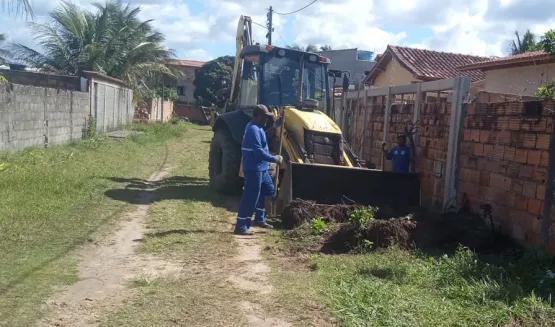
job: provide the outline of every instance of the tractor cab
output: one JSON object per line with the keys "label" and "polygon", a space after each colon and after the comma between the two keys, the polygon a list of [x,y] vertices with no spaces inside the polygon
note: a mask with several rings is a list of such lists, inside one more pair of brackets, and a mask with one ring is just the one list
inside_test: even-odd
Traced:
{"label": "tractor cab", "polygon": [[327,66],[331,61],[327,58],[317,54],[265,45],[249,45],[241,50],[240,55],[242,66],[240,85],[236,105],[241,108],[247,108],[261,103],[267,106],[292,106],[302,110],[310,110],[317,109],[325,113],[330,104]]}

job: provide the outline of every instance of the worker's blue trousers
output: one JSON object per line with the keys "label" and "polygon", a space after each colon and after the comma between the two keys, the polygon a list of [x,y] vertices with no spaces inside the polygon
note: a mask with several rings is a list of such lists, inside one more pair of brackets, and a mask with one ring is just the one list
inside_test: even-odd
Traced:
{"label": "worker's blue trousers", "polygon": [[266,220],[265,197],[274,195],[274,185],[271,177],[267,171],[261,172],[245,172],[245,183],[242,197],[240,201],[237,219],[236,230],[242,231],[250,228],[253,214],[255,212],[255,220],[259,222],[263,222]]}

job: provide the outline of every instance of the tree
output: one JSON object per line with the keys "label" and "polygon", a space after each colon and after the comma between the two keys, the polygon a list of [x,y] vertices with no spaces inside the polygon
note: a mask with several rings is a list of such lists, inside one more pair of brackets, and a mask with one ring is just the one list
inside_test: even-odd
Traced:
{"label": "tree", "polygon": [[512,41],[509,45],[509,51],[510,55],[515,55],[527,52],[539,50],[539,47],[536,41],[536,36],[528,29],[525,33],[521,39],[518,31],[514,32],[516,39]]}
{"label": "tree", "polygon": [[2,9],[6,10],[6,8],[8,12],[13,13],[17,15],[24,13],[32,18],[34,18],[34,14],[29,0],[2,0]]}
{"label": "tree", "polygon": [[7,39],[7,38],[6,34],[0,34],[0,64],[6,64],[8,61],[9,56],[10,58],[10,52],[5,47],[5,43]]}
{"label": "tree", "polygon": [[331,46],[326,44],[326,45],[321,46],[320,49],[322,51],[331,51],[332,49],[332,47]]}
{"label": "tree", "polygon": [[[545,251],[547,251],[549,243],[549,233],[552,221],[551,217],[552,213],[553,197],[555,190],[555,115],[552,111],[551,120],[552,118],[552,127],[549,147],[548,170],[547,168],[546,184],[540,234],[541,248]],[[546,32],[539,43],[540,48],[555,59],[555,30],[552,29]],[[555,77],[551,80],[538,88],[537,95],[546,100],[555,101]],[[555,111],[555,107],[551,109]]]}
{"label": "tree", "polygon": [[[289,49],[300,51],[311,52],[318,52],[318,47],[314,45],[310,44],[305,47],[304,48],[296,44],[295,44],[287,46],[288,50]],[[322,51],[324,51],[323,49]],[[331,50],[331,47],[330,48]]]}
{"label": "tree", "polygon": [[43,72],[82,76],[84,71],[96,71],[124,81],[128,87],[132,88],[139,99],[148,95],[149,81],[158,76],[174,76],[167,64],[174,55],[172,51],[167,49],[163,44],[165,37],[153,28],[150,20],[145,21],[139,20],[140,8],[122,4],[117,1],[109,1],[104,4],[95,4],[95,12],[84,10],[73,4],[63,2],[61,7],[49,13],[52,23],[47,24],[31,23],[34,36],[45,52],[40,52],[20,44],[14,45],[14,57]]}
{"label": "tree", "polygon": [[194,96],[201,105],[208,106],[215,105],[219,107],[223,107],[229,98],[229,92],[231,84],[235,59],[233,56],[222,56],[206,63],[199,69],[195,77],[194,85],[195,87]]}

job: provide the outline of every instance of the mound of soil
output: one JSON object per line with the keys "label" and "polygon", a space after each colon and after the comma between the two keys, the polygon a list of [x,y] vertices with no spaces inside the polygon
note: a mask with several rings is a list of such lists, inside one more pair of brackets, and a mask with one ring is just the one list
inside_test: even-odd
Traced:
{"label": "mound of soil", "polygon": [[318,204],[311,201],[295,200],[285,207],[281,217],[284,229],[294,229],[306,222],[319,217],[330,223],[340,226],[320,237],[311,248],[318,247],[322,243],[321,251],[328,253],[339,253],[353,251],[357,252],[389,247],[393,244],[406,248],[415,247],[431,253],[442,253],[451,252],[462,245],[478,253],[487,255],[504,253],[509,249],[519,249],[518,244],[503,234],[494,232],[488,222],[477,215],[468,213],[448,213],[442,214],[428,212],[422,208],[412,208],[412,219],[405,218],[406,208],[402,211],[387,207],[381,208],[376,214],[375,219],[362,226],[359,222],[349,221],[349,217],[353,210],[361,208],[363,206],[348,204],[328,205]]}
{"label": "mound of soil", "polygon": [[378,248],[386,248],[394,244],[401,247],[408,248],[412,245],[412,235],[417,226],[415,221],[405,218],[393,218],[385,220],[373,220],[363,225],[357,222],[349,222],[342,225],[335,233],[331,234],[325,242],[322,248],[322,252],[333,253],[337,253],[353,251],[356,252],[362,252],[372,250]]}
{"label": "mound of soil", "polygon": [[350,213],[354,210],[362,207],[357,205],[348,205],[344,204],[332,205],[318,204],[312,201],[299,200],[298,199],[293,201],[285,207],[281,215],[281,220],[283,228],[288,229],[292,229],[299,226],[305,222],[317,218],[321,218],[328,223],[331,222],[344,222],[348,221]]}

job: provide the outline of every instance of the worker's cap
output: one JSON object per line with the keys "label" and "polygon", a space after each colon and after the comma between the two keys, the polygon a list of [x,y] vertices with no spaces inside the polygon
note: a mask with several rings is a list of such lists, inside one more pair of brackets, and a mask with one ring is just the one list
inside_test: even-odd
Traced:
{"label": "worker's cap", "polygon": [[271,117],[273,117],[273,115],[268,109],[266,106],[262,104],[258,104],[254,109],[253,113],[257,115],[265,115]]}

